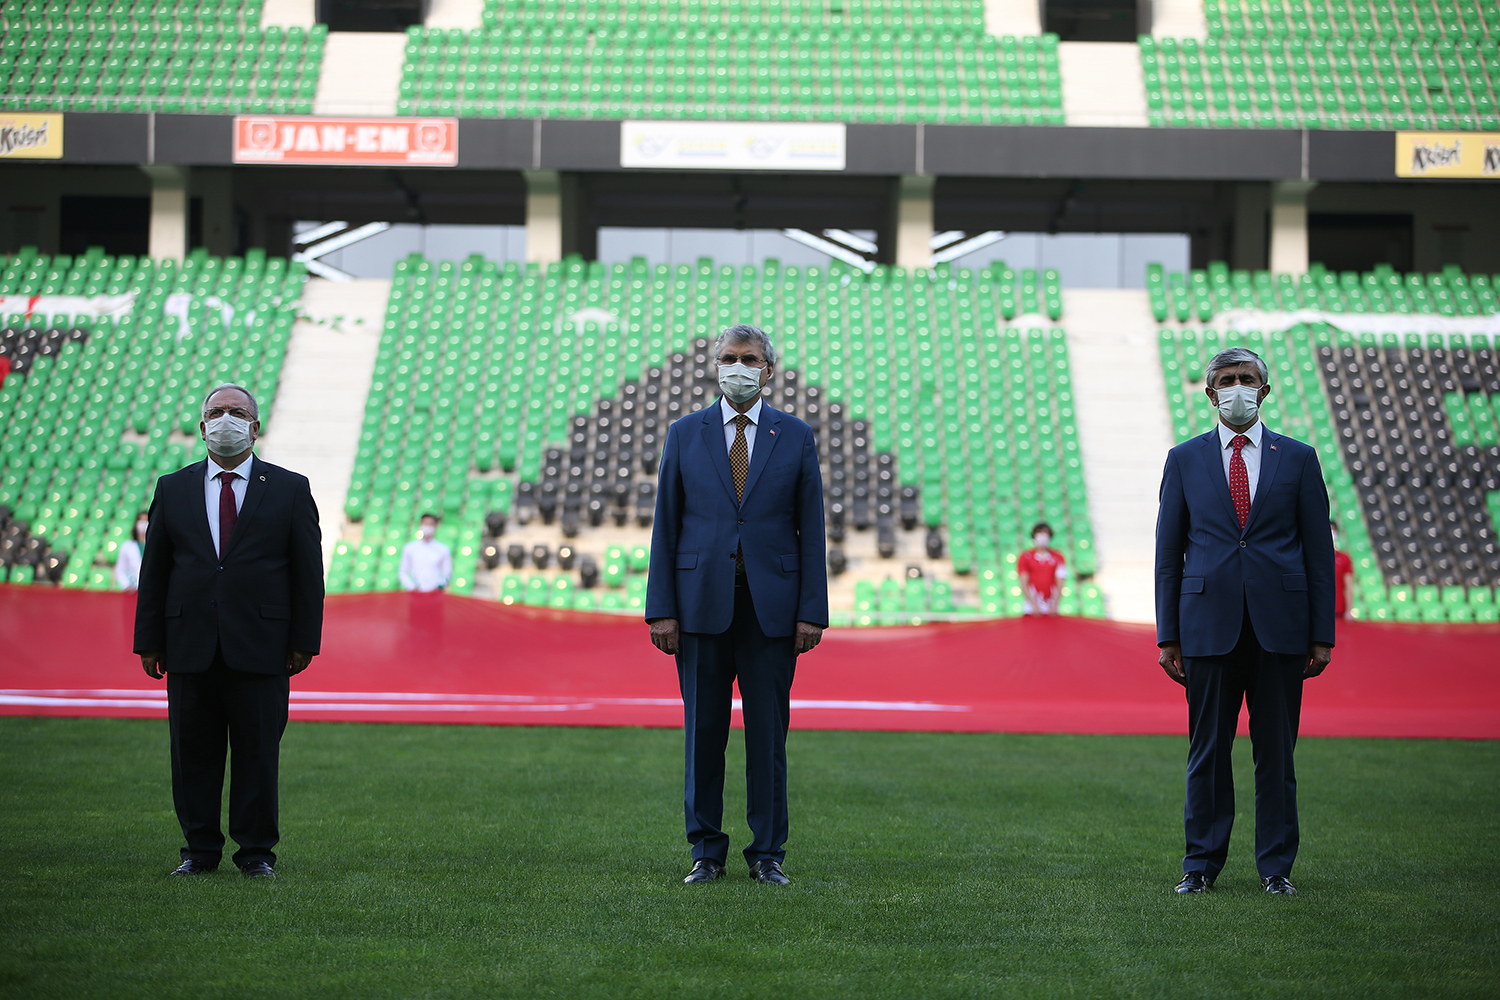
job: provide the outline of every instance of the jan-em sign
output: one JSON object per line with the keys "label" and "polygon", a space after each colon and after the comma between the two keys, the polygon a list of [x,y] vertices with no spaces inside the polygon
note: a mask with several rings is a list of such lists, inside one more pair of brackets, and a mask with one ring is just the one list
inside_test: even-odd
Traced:
{"label": "jan-em sign", "polygon": [[457,160],[458,120],[453,118],[355,118],[240,116],[235,118],[234,162],[332,165],[413,166],[455,166]]}

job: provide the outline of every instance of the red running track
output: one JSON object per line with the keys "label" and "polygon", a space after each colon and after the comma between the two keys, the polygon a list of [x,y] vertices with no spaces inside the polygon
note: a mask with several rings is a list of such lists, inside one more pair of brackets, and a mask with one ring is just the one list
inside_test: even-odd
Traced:
{"label": "red running track", "polygon": [[[308,720],[677,727],[682,718],[673,662],[649,645],[645,624],[632,618],[537,609],[444,595],[374,594],[330,597],[321,656],[292,683],[293,718]],[[1161,673],[1151,627],[1076,618],[833,630],[818,649],[800,660],[793,692],[793,727],[808,729],[1184,734],[1186,715],[1182,690]],[[1301,733],[1311,736],[1500,738],[1500,625],[1412,625],[1350,622],[1341,627],[1332,667],[1306,687]],[[130,650],[132,596],[0,584],[0,715],[164,717],[166,684],[146,678]]]}

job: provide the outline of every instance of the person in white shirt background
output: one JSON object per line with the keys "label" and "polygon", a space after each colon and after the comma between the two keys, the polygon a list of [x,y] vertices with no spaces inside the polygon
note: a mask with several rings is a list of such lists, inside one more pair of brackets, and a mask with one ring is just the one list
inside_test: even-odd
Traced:
{"label": "person in white shirt background", "polygon": [[436,515],[429,513],[420,517],[419,538],[408,543],[403,549],[399,572],[399,580],[404,590],[424,593],[445,589],[452,575],[452,561],[450,548],[444,543],[436,540],[435,535],[439,521]]}
{"label": "person in white shirt background", "polygon": [[142,553],[148,525],[148,513],[143,511],[138,514],[134,527],[132,538],[122,543],[118,552],[115,570],[115,579],[118,586],[127,593],[137,591]]}

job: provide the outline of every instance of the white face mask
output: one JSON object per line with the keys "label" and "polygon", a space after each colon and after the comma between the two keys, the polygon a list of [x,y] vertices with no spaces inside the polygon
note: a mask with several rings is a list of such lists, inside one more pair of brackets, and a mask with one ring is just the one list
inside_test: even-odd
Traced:
{"label": "white face mask", "polygon": [[1040,532],[1033,536],[1033,540],[1036,547],[1041,548],[1045,548],[1050,544],[1051,536],[1046,533]]}
{"label": "white face mask", "polygon": [[422,539],[427,540],[433,538],[435,534],[435,527],[431,525],[420,525],[419,534]]}
{"label": "white face mask", "polygon": [[250,422],[229,414],[224,414],[206,422],[204,434],[209,451],[216,456],[225,457],[237,455],[247,451],[252,445]]}
{"label": "white face mask", "polygon": [[148,528],[148,521],[144,520],[139,520],[136,525],[136,532],[138,537],[144,537]]}
{"label": "white face mask", "polygon": [[1241,385],[1235,385],[1216,390],[1218,398],[1218,411],[1228,423],[1236,425],[1246,425],[1253,421],[1258,414],[1260,388]]}
{"label": "white face mask", "polygon": [[740,362],[729,365],[718,365],[718,379],[720,387],[727,398],[736,403],[744,403],[754,398],[761,391],[761,370],[752,369]]}

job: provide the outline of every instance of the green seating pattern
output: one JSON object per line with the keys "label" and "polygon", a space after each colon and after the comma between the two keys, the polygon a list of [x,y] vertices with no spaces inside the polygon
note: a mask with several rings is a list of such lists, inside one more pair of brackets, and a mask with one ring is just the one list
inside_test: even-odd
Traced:
{"label": "green seating pattern", "polygon": [[92,111],[230,114],[239,113],[311,114],[328,26],[260,27],[261,0],[186,3],[62,0],[46,3],[13,1],[0,6],[0,109],[16,111]]}
{"label": "green seating pattern", "polygon": [[[118,322],[35,315],[28,322],[36,328],[84,326],[88,339],[68,341],[56,356],[36,358],[26,375],[11,374],[0,388],[0,500],[54,549],[70,554],[63,586],[108,589],[114,586],[112,569],[118,544],[129,538],[137,513],[148,508],[156,478],[203,456],[197,436],[203,396],[216,383],[230,380],[248,386],[261,403],[261,422],[267,426],[304,274],[302,266],[252,250],[243,257],[215,258],[197,250],[182,263],[104,254],[96,248],[78,257],[41,255],[26,247],[0,271],[0,294],[136,295],[134,310]],[[163,315],[168,295],[190,294],[185,330],[179,317]],[[2,317],[13,328],[28,321],[22,315]]]}
{"label": "green seating pattern", "polygon": [[[576,259],[544,266],[469,260],[435,264],[414,256],[397,265],[345,513],[362,526],[362,541],[335,549],[330,590],[388,590],[396,585],[397,556],[423,510],[445,515],[440,535],[457,544],[454,591],[470,591],[485,513],[508,510],[517,483],[538,480],[545,448],[566,445],[571,419],[678,352],[751,315],[777,338],[783,368],[846,406],[846,419],[869,421],[873,451],[893,453],[900,483],[920,486],[924,523],[945,528],[954,572],[1009,579],[1033,521],[1047,519],[1076,576],[1095,567],[1064,331],[1005,326],[1005,317],[1034,313],[1056,292],[1056,273],[1017,273],[1000,263],[977,273],[943,267],[912,273],[882,265],[868,276],[850,267],[721,267],[588,263]],[[645,554],[621,552],[600,559],[603,593],[625,585],[645,570]],[[619,322],[567,322],[582,309],[604,309]],[[997,596],[969,613],[1006,614],[1013,605]],[[574,598],[597,603],[603,599],[577,588]],[[1098,601],[1078,607],[1103,613]]]}
{"label": "green seating pattern", "polygon": [[[947,617],[963,610],[954,606],[949,582],[942,580],[911,579],[903,580],[887,578],[877,587],[870,579],[856,582],[853,612],[833,612],[833,624],[851,626],[919,624],[937,617]],[[1022,614],[1022,591],[1013,571],[988,568],[979,572],[980,611],[985,615],[1017,617]],[[1105,618],[1103,598],[1099,588],[1091,583],[1079,585],[1068,582],[1061,587],[1059,613],[1066,615]]]}
{"label": "green seating pattern", "polygon": [[509,25],[582,27],[594,30],[638,26],[700,27],[715,30],[792,27],[833,31],[858,29],[965,34],[984,34],[984,6],[981,0],[936,0],[930,3],[906,3],[902,0],[842,0],[833,4],[822,0],[724,0],[720,2],[684,4],[673,0],[511,0],[486,0],[481,21],[487,30]]}
{"label": "green seating pattern", "polygon": [[583,23],[551,9],[544,17],[497,20],[498,30],[410,29],[397,113],[498,117],[633,118],[1044,124],[1063,124],[1056,35],[997,38],[982,34],[982,18],[969,33],[921,31],[913,35],[874,24],[836,27],[785,19],[761,28],[739,26],[725,13],[718,28],[703,18],[659,17],[653,4],[617,26]]}
{"label": "green seating pattern", "polygon": [[1500,75],[1500,9],[1493,4],[1458,4],[1421,0],[1392,4],[1322,0],[1287,5],[1246,0],[1204,0],[1208,39],[1139,38],[1151,125],[1274,128],[1500,130],[1495,81]]}
{"label": "green seating pattern", "polygon": [[1432,274],[1399,274],[1388,265],[1380,265],[1370,272],[1333,272],[1316,262],[1301,276],[1260,271],[1231,270],[1222,262],[1211,263],[1207,269],[1168,274],[1158,265],[1149,265],[1146,283],[1156,321],[1205,322],[1228,310],[1290,311],[1307,308],[1337,313],[1389,313],[1467,316],[1500,314],[1500,275],[1466,274],[1454,264]]}

